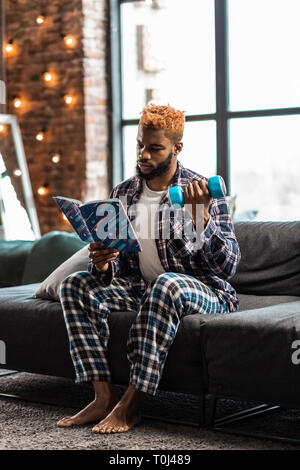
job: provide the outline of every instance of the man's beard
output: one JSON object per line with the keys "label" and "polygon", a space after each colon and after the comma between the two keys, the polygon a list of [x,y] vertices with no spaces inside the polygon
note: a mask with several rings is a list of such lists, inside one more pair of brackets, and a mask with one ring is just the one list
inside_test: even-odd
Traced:
{"label": "man's beard", "polygon": [[147,180],[151,180],[166,173],[169,169],[170,168],[173,155],[172,151],[166,159],[157,166],[152,172],[148,173],[143,173],[140,169],[137,163],[136,168],[136,174],[141,177],[146,179]]}

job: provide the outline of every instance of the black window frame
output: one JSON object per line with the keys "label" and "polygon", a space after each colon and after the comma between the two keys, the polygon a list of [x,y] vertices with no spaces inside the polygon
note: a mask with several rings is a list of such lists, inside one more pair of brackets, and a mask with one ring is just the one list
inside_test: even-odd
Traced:
{"label": "black window frame", "polygon": [[[262,117],[294,115],[300,115],[300,107],[277,108],[239,111],[229,111],[229,77],[228,32],[228,0],[214,0],[215,5],[215,58],[216,112],[208,114],[186,115],[186,122],[210,120],[216,120],[216,147],[217,173],[224,178],[229,196],[231,194],[230,169],[230,151],[229,120],[236,118]],[[122,77],[121,36],[122,38],[120,14],[121,5],[125,3],[131,3],[137,0],[109,0],[110,45],[111,100],[112,115],[111,124],[112,164],[112,187],[124,179],[123,130],[125,126],[138,125],[139,119],[123,119],[122,108]]]}

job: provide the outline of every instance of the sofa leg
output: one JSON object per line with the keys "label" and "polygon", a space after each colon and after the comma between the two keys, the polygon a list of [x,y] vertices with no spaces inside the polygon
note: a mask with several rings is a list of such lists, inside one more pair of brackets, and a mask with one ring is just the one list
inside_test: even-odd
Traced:
{"label": "sofa leg", "polygon": [[244,430],[232,427],[229,425],[254,417],[280,409],[281,405],[273,405],[263,404],[246,409],[217,419],[215,418],[216,412],[217,401],[219,397],[212,395],[209,396],[208,415],[208,425],[213,431],[235,435],[262,439],[266,439],[277,442],[281,442],[299,445],[300,444],[300,440],[292,438],[253,431]]}
{"label": "sofa leg", "polygon": [[215,417],[217,402],[217,397],[213,395],[209,395],[208,415],[208,425],[209,427],[213,427],[215,422]]}
{"label": "sofa leg", "polygon": [[199,420],[199,427],[205,427],[206,425],[206,419],[205,398],[205,394],[200,394],[199,397],[199,416],[198,414]]}

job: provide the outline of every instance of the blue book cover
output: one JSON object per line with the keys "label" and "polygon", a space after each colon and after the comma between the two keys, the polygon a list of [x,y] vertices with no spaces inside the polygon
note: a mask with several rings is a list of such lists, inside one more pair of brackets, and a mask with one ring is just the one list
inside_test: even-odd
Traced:
{"label": "blue book cover", "polygon": [[93,242],[102,241],[105,248],[116,248],[119,252],[126,251],[142,251],[141,245],[121,201],[117,198],[98,201],[92,201],[84,203],[78,200],[59,196],[53,198],[72,226],[78,235],[82,240],[90,243]]}

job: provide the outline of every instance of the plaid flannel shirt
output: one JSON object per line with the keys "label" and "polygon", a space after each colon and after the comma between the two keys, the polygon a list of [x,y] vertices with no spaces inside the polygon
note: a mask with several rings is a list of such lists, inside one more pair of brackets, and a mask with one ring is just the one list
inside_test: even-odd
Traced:
{"label": "plaid flannel shirt", "polygon": [[[211,198],[209,208],[210,216],[206,226],[201,234],[201,248],[196,250],[190,237],[184,235],[180,238],[174,236],[178,228],[182,228],[182,209],[173,210],[167,192],[163,194],[156,217],[158,233],[155,241],[161,263],[166,272],[175,272],[188,274],[193,276],[213,289],[216,293],[220,292],[226,300],[230,312],[238,310],[239,301],[235,290],[228,281],[235,273],[241,256],[230,215],[230,210],[225,197],[218,199]],[[148,284],[143,278],[140,270],[138,252],[120,252],[118,258],[110,263],[110,269],[104,273],[99,273],[90,259],[87,269],[98,277],[100,285],[107,287],[115,277],[129,276],[129,287],[136,289],[144,290]],[[130,208],[137,204],[142,191],[142,177],[134,176],[118,184],[110,193],[110,198],[121,198],[130,220],[134,224],[136,212],[131,213]],[[176,171],[169,187],[174,186],[183,187],[194,180],[208,179],[184,167],[178,160]],[[170,234],[168,238],[163,237],[163,229],[167,223],[170,227]]]}

